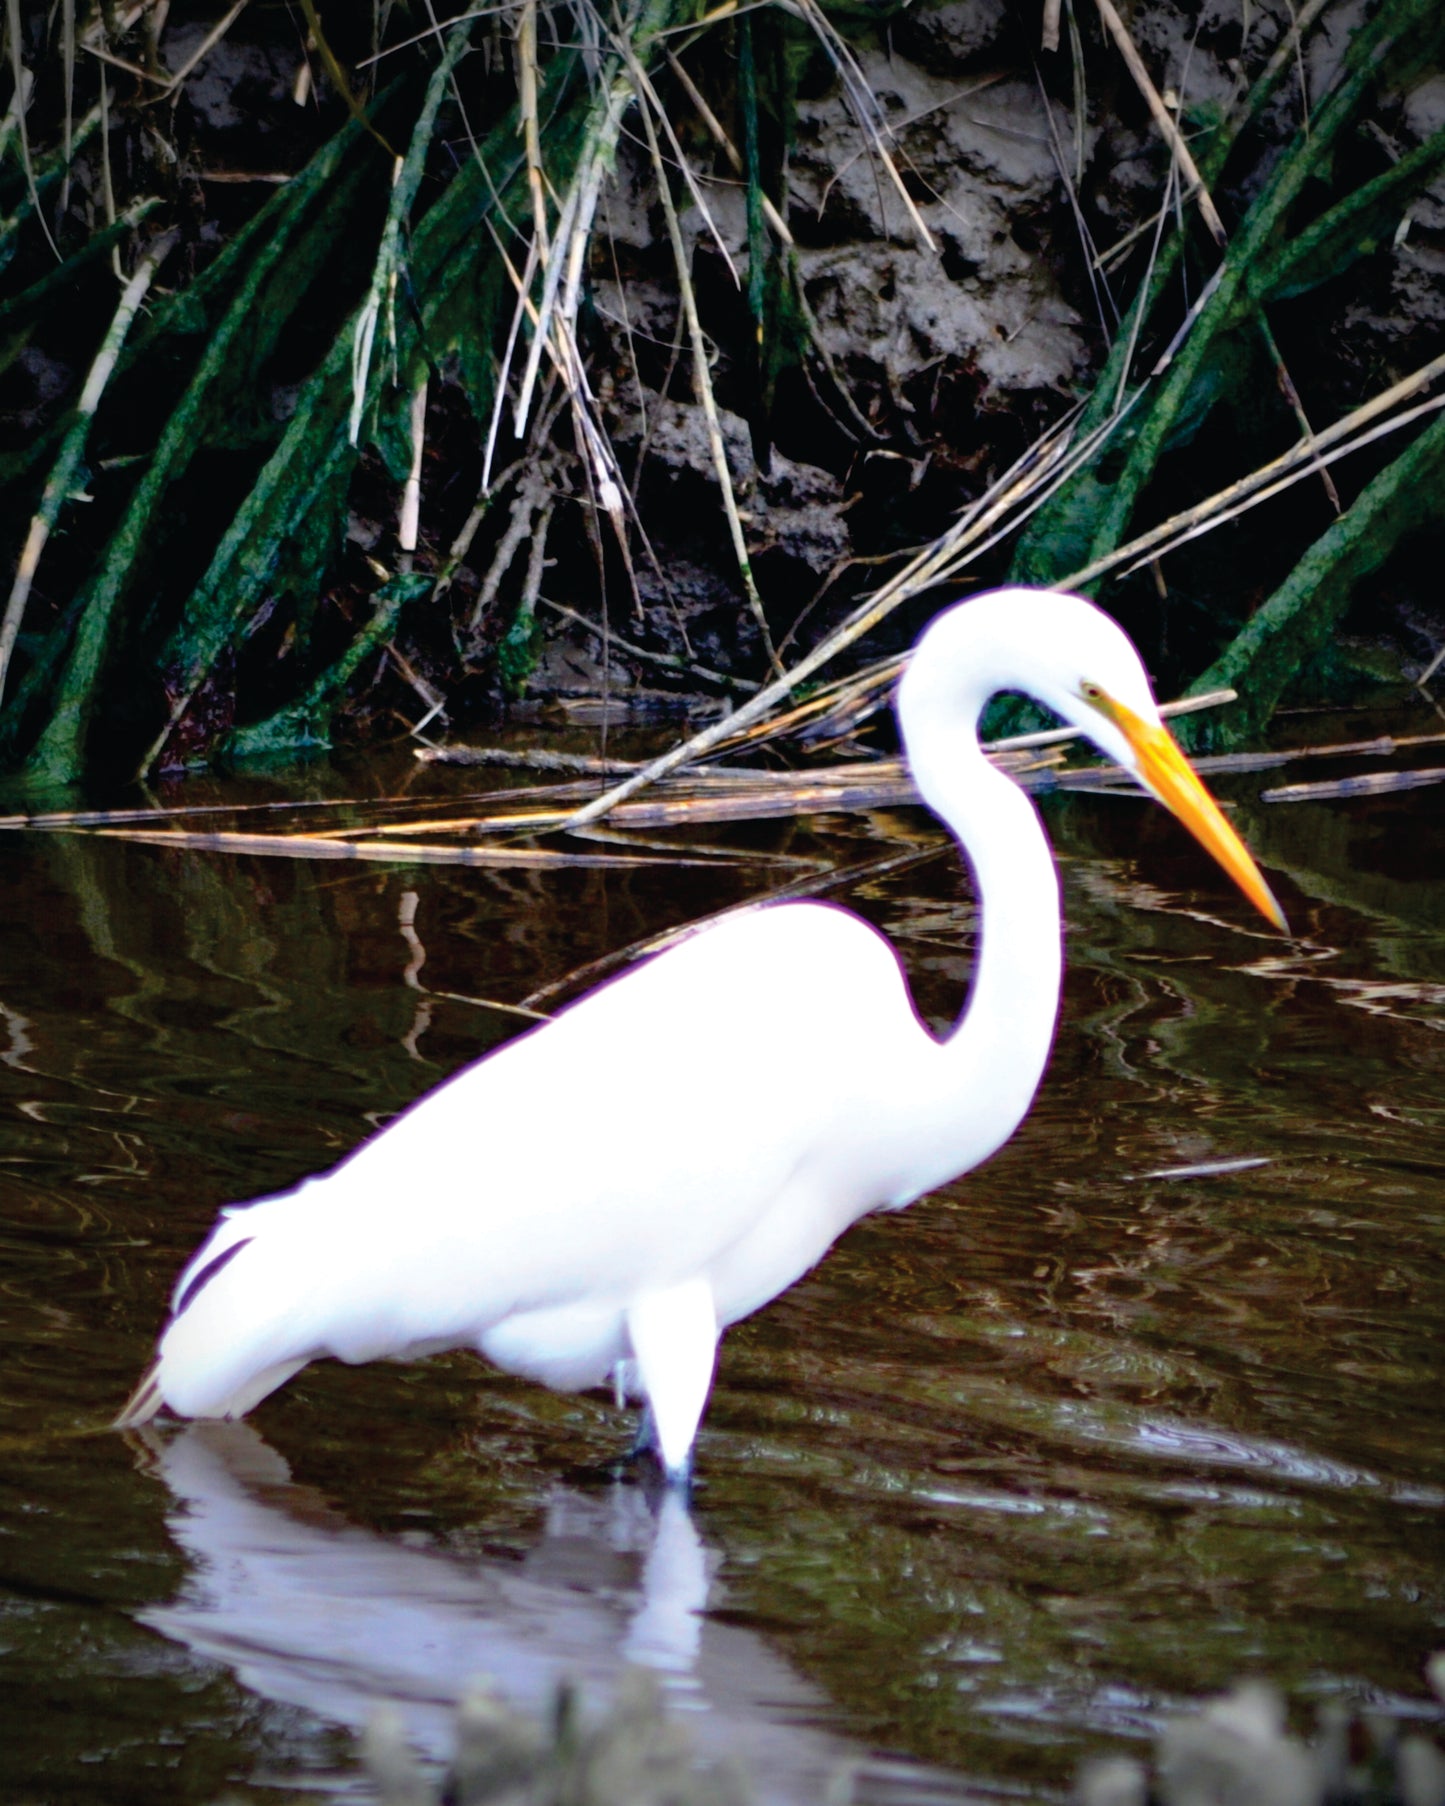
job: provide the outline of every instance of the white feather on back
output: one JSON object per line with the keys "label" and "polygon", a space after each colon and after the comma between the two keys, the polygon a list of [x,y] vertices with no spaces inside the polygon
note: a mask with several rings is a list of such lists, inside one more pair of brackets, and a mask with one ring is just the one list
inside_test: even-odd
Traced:
{"label": "white feather on back", "polygon": [[[158,1380],[168,1404],[187,1415],[238,1414],[307,1360],[325,1352],[353,1362],[462,1344],[482,1348],[500,1364],[563,1387],[597,1383],[627,1351],[620,1319],[630,1300],[700,1273],[714,1275],[718,1321],[734,1321],[808,1269],[855,1216],[892,1199],[893,1173],[871,1174],[859,1156],[859,1112],[888,1111],[879,1093],[879,1069],[902,1071],[934,1045],[916,1021],[893,950],[858,918],[825,905],[801,904],[741,913],[677,946],[440,1086],[331,1172],[288,1193],[228,1212],[177,1283],[177,1300],[229,1251],[163,1336]],[[854,1082],[839,1083],[838,1049],[852,1046]],[[848,1170],[817,1170],[831,1147]],[[829,1049],[831,1058],[810,1065],[808,1048]],[[257,1375],[277,1375],[256,1395]]]}

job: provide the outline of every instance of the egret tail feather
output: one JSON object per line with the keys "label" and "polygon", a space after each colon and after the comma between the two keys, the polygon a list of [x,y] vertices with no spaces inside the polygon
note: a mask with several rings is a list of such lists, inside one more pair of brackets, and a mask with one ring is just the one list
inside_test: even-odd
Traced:
{"label": "egret tail feather", "polygon": [[159,1382],[160,1361],[155,1361],[149,1368],[112,1425],[116,1430],[129,1430],[139,1428],[152,1421],[164,1404]]}

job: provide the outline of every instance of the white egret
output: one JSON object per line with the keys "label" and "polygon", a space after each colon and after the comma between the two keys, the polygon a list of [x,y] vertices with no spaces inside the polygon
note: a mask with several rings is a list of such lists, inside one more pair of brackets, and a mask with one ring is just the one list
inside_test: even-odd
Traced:
{"label": "white egret", "polygon": [[726,918],[613,981],[439,1086],[329,1172],[281,1195],[229,1210],[181,1276],[155,1363],[117,1422],[140,1425],[165,1405],[185,1417],[239,1417],[316,1357],[355,1362],[468,1347],[509,1371],[567,1391],[613,1382],[644,1402],[667,1476],[686,1479],[722,1331],[791,1286],[864,1213],[900,1208],[986,1159],[1009,1138],[1027,1111],[1049,1056],[1061,989],[1059,881],[1045,835],[1028,797],[982,755],[976,728],[981,709],[996,691],[1025,690],[1084,733],[1172,810],[1281,930],[1285,921],[1261,874],[1162,724],[1137,652],[1110,618],[1078,596],[1012,589],[980,596],[943,612],[921,638],[898,692],[898,718],[917,788],[958,839],[972,867],[982,915],[981,946],[966,1011],[941,1041],[920,1022],[891,944],[851,912],[816,902],[788,903]]}

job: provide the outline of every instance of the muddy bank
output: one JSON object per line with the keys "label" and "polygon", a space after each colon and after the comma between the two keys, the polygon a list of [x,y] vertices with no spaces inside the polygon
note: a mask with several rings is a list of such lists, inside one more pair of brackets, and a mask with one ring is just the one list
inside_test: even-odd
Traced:
{"label": "muddy bank", "polygon": [[[1436,351],[1445,289],[1445,53],[1424,0],[1339,0],[1292,23],[1286,4],[1067,12],[1051,49],[1038,16],[986,0],[871,8],[766,7],[695,30],[685,7],[656,0],[625,45],[599,13],[499,12],[435,41],[346,19],[324,44],[278,12],[207,8],[83,23],[76,63],[44,8],[21,9],[25,133],[11,110],[0,414],[12,451],[0,467],[0,550],[15,578],[0,630],[0,765],[50,781],[258,756],[517,714],[582,723],[724,709],[810,649],[914,547],[934,539],[1075,408],[1131,404],[1030,527],[1016,520],[932,593],[917,593],[849,656],[863,662],[903,647],[941,600],[1012,575],[1057,583],[1380,393]],[[1441,528],[1427,506],[1445,450],[1429,442],[1406,474],[1392,434],[1226,528],[1096,584],[1170,691],[1198,678],[1323,545],[1325,604],[1290,595],[1258,726],[1290,686],[1328,695],[1360,683],[1359,633],[1374,677],[1417,676],[1445,642],[1428,572]],[[134,287],[121,332],[116,273]]]}
{"label": "muddy bank", "polygon": [[[1093,385],[1160,237],[1194,211],[1180,199],[1174,159],[1115,45],[1087,12],[1053,54],[1040,49],[1037,18],[982,0],[912,8],[852,43],[912,207],[882,172],[840,80],[801,85],[784,183],[794,268],[819,357],[783,374],[769,405],[759,396],[739,291],[749,277],[746,193],[727,168],[698,177],[707,208],[686,215],[694,278],[712,343],[729,468],[748,519],[748,542],[771,621],[816,632],[871,580],[879,557],[932,536]],[[640,567],[636,584],[651,635],[676,654],[694,628],[710,664],[757,673],[758,638],[736,606],[738,578],[722,524],[705,420],[680,359],[677,283],[645,158],[625,145],[595,293],[602,393],[616,441],[642,458],[642,510],[663,574]],[[1292,440],[1302,417],[1323,426],[1432,354],[1445,307],[1445,184],[1437,180],[1401,211],[1396,230],[1271,315],[1281,366],[1272,371],[1248,345],[1215,369],[1139,527],[1241,475]],[[1243,615],[1382,464],[1366,457],[1336,476],[1336,491],[1297,495],[1109,598],[1151,644],[1164,682],[1187,683],[1224,637],[1208,621],[1214,589],[1232,587]],[[1136,5],[1126,22],[1141,57],[1187,136],[1221,117],[1282,44],[1289,9]],[[1215,194],[1227,230],[1242,215],[1291,136],[1338,79],[1346,44],[1369,9],[1339,5],[1327,11]],[[1384,679],[1417,676],[1441,645],[1445,621],[1416,572],[1428,563],[1417,543],[1351,624],[1371,642],[1347,649]],[[1346,153],[1358,175],[1415,151],[1445,125],[1445,76],[1433,74],[1378,99]],[[1186,263],[1140,346],[1142,368],[1159,358],[1209,281],[1215,259],[1206,246]],[[564,657],[551,656],[533,677],[533,695],[570,688]],[[1338,656],[1311,675],[1316,691],[1360,681]],[[1009,575],[1010,546],[981,562],[980,583]],[[1172,610],[1175,638],[1142,617]],[[905,641],[916,615],[887,637]]]}

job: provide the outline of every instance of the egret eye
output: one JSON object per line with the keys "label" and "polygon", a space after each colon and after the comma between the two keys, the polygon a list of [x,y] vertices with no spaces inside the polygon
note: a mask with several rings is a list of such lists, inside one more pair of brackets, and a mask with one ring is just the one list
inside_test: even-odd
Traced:
{"label": "egret eye", "polygon": [[1083,681],[1080,685],[1080,693],[1084,699],[1092,703],[1097,703],[1103,700],[1104,692],[1098,684],[1090,681]]}

